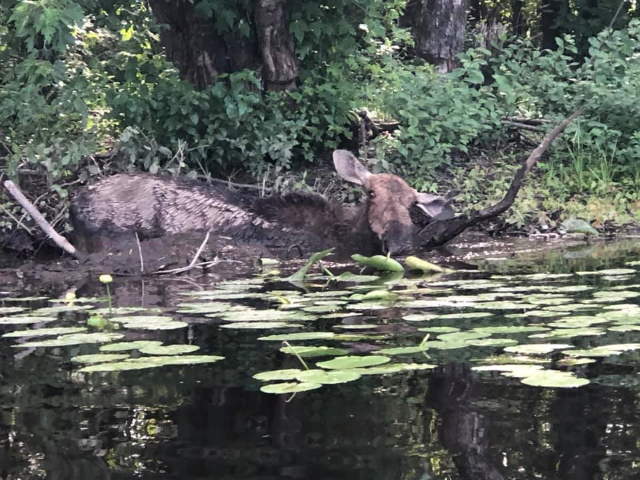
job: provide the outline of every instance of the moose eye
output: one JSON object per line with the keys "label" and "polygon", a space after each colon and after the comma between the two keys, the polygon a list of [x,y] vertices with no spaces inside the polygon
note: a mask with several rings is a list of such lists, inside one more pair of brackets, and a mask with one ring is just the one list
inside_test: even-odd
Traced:
{"label": "moose eye", "polygon": [[369,198],[374,198],[375,196],[375,192],[373,190],[369,190],[367,193]]}

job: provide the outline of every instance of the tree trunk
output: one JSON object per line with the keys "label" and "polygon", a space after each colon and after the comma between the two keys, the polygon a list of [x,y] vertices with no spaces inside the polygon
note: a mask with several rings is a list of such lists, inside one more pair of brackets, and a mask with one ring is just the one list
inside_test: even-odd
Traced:
{"label": "tree trunk", "polygon": [[525,15],[523,10],[524,8],[524,0],[511,0],[511,15],[510,19],[511,27],[511,33],[517,37],[523,36],[525,29]]}
{"label": "tree trunk", "polygon": [[556,44],[555,40],[560,34],[559,24],[558,22],[564,9],[566,9],[566,0],[542,0],[543,3],[540,6],[540,26],[542,37],[542,48],[549,49],[556,49]]}
{"label": "tree trunk", "polygon": [[293,40],[287,28],[285,6],[287,0],[258,0],[255,13],[256,29],[262,58],[263,78],[266,90],[289,90],[294,89],[298,73],[297,63],[294,50]]}
{"label": "tree trunk", "polygon": [[421,0],[417,25],[414,31],[417,55],[436,65],[438,71],[445,73],[454,69],[457,65],[456,55],[463,51],[466,15],[465,8],[465,0]]}
{"label": "tree trunk", "polygon": [[[265,89],[278,90],[295,88],[298,71],[292,39],[286,24],[286,0],[260,0],[250,3],[251,7],[245,8],[238,2],[233,16],[239,24],[220,28],[223,19],[215,17],[221,13],[214,10],[210,15],[197,9],[197,2],[186,0],[149,0],[152,11],[158,23],[167,26],[161,30],[161,42],[169,59],[176,65],[183,78],[199,88],[203,88],[213,83],[220,74],[231,73],[245,69],[257,70],[263,77]],[[240,22],[247,28],[240,28]],[[234,8],[228,6],[219,8]]]}

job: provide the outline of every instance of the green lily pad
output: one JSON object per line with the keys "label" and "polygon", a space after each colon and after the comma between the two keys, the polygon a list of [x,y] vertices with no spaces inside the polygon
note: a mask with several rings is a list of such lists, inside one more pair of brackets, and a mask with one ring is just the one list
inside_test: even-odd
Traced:
{"label": "green lily pad", "polygon": [[585,328],[562,328],[547,332],[529,335],[530,338],[571,338],[583,336],[597,336],[604,335],[606,331],[596,328],[583,327]]}
{"label": "green lily pad", "polygon": [[415,321],[426,321],[431,320],[437,317],[437,315],[433,314],[424,314],[420,313],[422,314],[409,314],[402,317],[402,319],[408,321],[412,322]]}
{"label": "green lily pad", "polygon": [[544,344],[525,344],[507,347],[506,346],[505,351],[512,353],[527,354],[547,354],[560,349],[566,349],[573,348],[573,345],[561,344],[555,344],[548,343]]}
{"label": "green lily pad", "polygon": [[86,331],[86,328],[80,327],[52,327],[50,328],[44,328],[25,330],[20,330],[7,333],[3,334],[2,337],[13,338],[45,336],[56,335],[60,335],[83,332]]}
{"label": "green lily pad", "polygon": [[213,363],[223,359],[225,357],[210,355],[184,355],[180,356],[168,356],[144,357],[126,360],[119,362],[102,363],[85,367],[79,370],[79,372],[113,372],[154,368],[171,365],[193,365],[198,364]]}
{"label": "green lily pad", "polygon": [[494,371],[507,374],[512,377],[527,377],[543,369],[544,367],[537,364],[518,363],[516,364],[501,364],[485,365],[472,367],[472,370],[481,372],[490,371]]}
{"label": "green lily pad", "polygon": [[529,333],[534,332],[538,332],[551,330],[545,326],[540,326],[534,325],[522,326],[514,325],[512,326],[504,326],[484,327],[480,327],[472,328],[474,332],[484,333],[488,335],[499,334]]}
{"label": "green lily pad", "polygon": [[348,350],[339,348],[323,346],[288,346],[280,348],[280,351],[287,354],[293,354],[305,358],[310,358],[326,356],[340,356],[348,354]]}
{"label": "green lily pad", "polygon": [[74,312],[78,311],[89,310],[94,307],[90,305],[58,305],[60,306],[45,307],[30,311],[28,315],[37,316],[49,316],[60,313],[69,312]]}
{"label": "green lily pad", "polygon": [[333,278],[333,280],[344,282],[359,283],[367,283],[379,280],[381,277],[374,275],[362,275],[356,274],[349,272],[344,272],[339,275]]}
{"label": "green lily pad", "polygon": [[294,393],[312,390],[319,388],[322,386],[321,384],[311,383],[283,382],[285,383],[280,383],[265,385],[260,388],[261,391],[265,393],[278,394],[285,394]]}
{"label": "green lily pad", "polygon": [[312,369],[301,372],[296,377],[296,379],[304,383],[321,384],[334,384],[345,383],[357,380],[362,375],[353,370],[335,370],[329,371],[318,369]]}
{"label": "green lily pad", "polygon": [[123,360],[129,358],[129,354],[89,354],[85,355],[79,355],[71,358],[71,362],[78,363],[84,363],[88,364],[99,363],[103,363]]}
{"label": "green lily pad", "polygon": [[293,341],[312,340],[329,339],[333,338],[337,336],[337,334],[333,332],[301,332],[297,333],[281,334],[267,336],[263,337],[259,337],[258,340],[267,341],[287,341],[291,342]]}
{"label": "green lily pad", "polygon": [[555,370],[544,370],[528,377],[522,379],[521,382],[527,385],[552,388],[577,388],[589,384],[590,380],[583,378],[579,378],[570,372],[559,371]]}
{"label": "green lily pad", "polygon": [[555,363],[560,366],[564,366],[568,367],[577,366],[594,363],[597,361],[592,358],[588,358],[563,358]]}
{"label": "green lily pad", "polygon": [[114,352],[136,350],[143,348],[157,346],[161,345],[163,343],[161,341],[149,340],[139,340],[137,341],[121,342],[103,345],[99,349],[100,351],[107,352]]}
{"label": "green lily pad", "polygon": [[351,370],[363,375],[378,375],[393,374],[401,372],[421,370],[428,370],[436,368],[437,365],[422,363],[395,363],[391,364],[388,364],[363,368],[358,368]]}
{"label": "green lily pad", "polygon": [[279,370],[274,370],[261,372],[253,375],[254,379],[262,381],[287,380],[292,380],[296,378],[298,374],[302,373],[304,371],[300,369],[281,369]]}
{"label": "green lily pad", "polygon": [[59,336],[55,339],[26,342],[14,345],[12,347],[21,348],[52,347],[60,347],[76,345],[100,343],[105,343],[120,339],[124,337],[124,334],[99,332],[100,333],[77,333]]}
{"label": "green lily pad", "polygon": [[367,355],[357,356],[346,356],[338,357],[328,361],[318,362],[317,366],[328,369],[341,369],[339,370],[347,369],[369,367],[383,364],[388,362],[391,360],[389,357],[380,355]]}
{"label": "green lily pad", "polygon": [[421,345],[416,345],[414,346],[396,347],[386,348],[376,351],[383,355],[401,355],[408,354],[425,353],[428,347]]}
{"label": "green lily pad", "polygon": [[561,353],[574,357],[607,357],[611,355],[617,355],[621,353],[640,349],[640,343],[630,343],[626,344],[614,344],[598,346],[588,349],[579,349],[564,351]]}
{"label": "green lily pad", "polygon": [[198,303],[190,302],[178,303],[176,312],[180,313],[184,313],[191,314],[189,313],[197,314],[225,312],[230,310],[233,308],[232,304],[224,302],[217,302],[206,302]]}
{"label": "green lily pad", "polygon": [[465,342],[469,340],[485,338],[490,336],[490,333],[476,330],[469,331],[463,331],[441,334],[436,338],[440,341],[449,342],[447,341],[456,342]]}
{"label": "green lily pad", "polygon": [[307,313],[297,311],[281,310],[268,310],[246,309],[248,310],[234,311],[220,315],[220,318],[228,322],[273,322],[296,321],[312,321],[316,319],[316,317]]}
{"label": "green lily pad", "polygon": [[295,323],[272,321],[261,322],[259,321],[251,321],[249,322],[234,322],[226,324],[220,325],[220,328],[231,329],[253,330],[257,330],[289,328],[301,328],[305,325]]}
{"label": "green lily pad", "polygon": [[479,339],[473,339],[466,342],[469,345],[479,347],[502,347],[514,345],[518,343],[516,340],[503,338],[483,338]]}
{"label": "green lily pad", "polygon": [[460,329],[455,327],[441,326],[437,326],[433,327],[427,327],[419,328],[418,331],[422,332],[438,334],[439,333],[450,333],[460,331]]}
{"label": "green lily pad", "polygon": [[23,307],[0,307],[0,314],[8,314],[22,312],[27,309]]}
{"label": "green lily pad", "polygon": [[199,350],[199,347],[195,345],[177,344],[171,345],[149,345],[139,348],[140,353],[151,355],[180,355],[193,352]]}
{"label": "green lily pad", "polygon": [[122,324],[126,328],[133,329],[156,330],[166,330],[179,329],[188,326],[188,324],[184,322],[175,320],[171,317],[167,316],[137,315],[139,316],[119,316],[109,319],[113,322]]}
{"label": "green lily pad", "polygon": [[0,317],[0,325],[21,325],[39,323],[45,323],[55,321],[57,320],[57,317],[35,316],[13,316],[9,317]]}

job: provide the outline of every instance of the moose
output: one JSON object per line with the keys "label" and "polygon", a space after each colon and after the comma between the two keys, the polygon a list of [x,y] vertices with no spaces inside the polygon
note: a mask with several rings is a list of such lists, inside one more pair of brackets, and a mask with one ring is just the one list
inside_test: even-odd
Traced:
{"label": "moose", "polygon": [[86,188],[76,195],[71,205],[71,217],[77,245],[87,251],[98,251],[120,236],[131,236],[135,232],[141,239],[195,231],[209,231],[219,236],[227,237],[233,242],[253,242],[274,249],[295,245],[305,252],[332,247],[344,253],[376,253],[403,254],[419,247],[418,230],[433,221],[449,219],[455,214],[447,199],[436,195],[418,192],[398,176],[387,173],[373,174],[347,150],[336,150],[333,154],[335,170],[340,177],[363,188],[367,195],[360,204],[334,204],[318,194],[298,193],[263,198],[229,190],[226,186],[204,184],[184,179],[170,179],[144,174],[116,174]]}

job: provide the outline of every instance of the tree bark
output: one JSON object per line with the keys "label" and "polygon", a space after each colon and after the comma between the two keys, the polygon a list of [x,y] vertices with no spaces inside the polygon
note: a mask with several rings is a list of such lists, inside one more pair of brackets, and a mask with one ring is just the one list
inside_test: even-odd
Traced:
{"label": "tree bark", "polygon": [[216,32],[214,27],[215,19],[209,18],[197,11],[194,3],[187,0],[150,0],[151,9],[158,23],[166,25],[161,32],[161,43],[165,48],[167,56],[179,70],[183,79],[187,80],[198,88],[203,88],[213,83],[220,74],[233,72],[247,68],[257,68],[260,62],[255,38],[247,37],[236,31],[223,34]]}
{"label": "tree bark", "polygon": [[455,68],[458,63],[456,56],[463,51],[466,15],[465,8],[465,0],[421,0],[418,20],[414,32],[417,54],[437,67],[438,71],[445,73]]}
{"label": "tree bark", "polygon": [[556,49],[556,44],[555,40],[561,33],[558,21],[567,7],[567,0],[542,0],[543,3],[540,6],[540,26],[542,37],[542,48],[549,49]]}
{"label": "tree bark", "polygon": [[263,79],[266,90],[290,90],[295,88],[298,75],[298,68],[294,50],[293,39],[287,27],[285,6],[287,0],[258,0],[256,4],[255,18],[256,28],[262,59]]}

